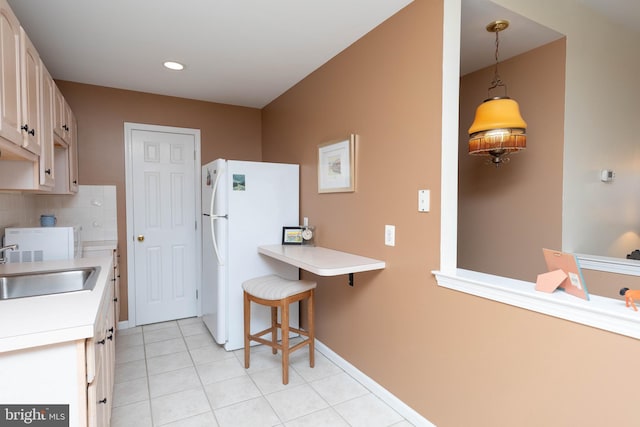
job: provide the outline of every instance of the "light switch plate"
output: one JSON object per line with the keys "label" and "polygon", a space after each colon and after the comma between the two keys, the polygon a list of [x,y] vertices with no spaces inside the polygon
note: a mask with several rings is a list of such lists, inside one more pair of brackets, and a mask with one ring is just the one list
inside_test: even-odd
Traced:
{"label": "light switch plate", "polygon": [[419,190],[418,199],[418,211],[421,212],[429,212],[430,208],[430,190]]}

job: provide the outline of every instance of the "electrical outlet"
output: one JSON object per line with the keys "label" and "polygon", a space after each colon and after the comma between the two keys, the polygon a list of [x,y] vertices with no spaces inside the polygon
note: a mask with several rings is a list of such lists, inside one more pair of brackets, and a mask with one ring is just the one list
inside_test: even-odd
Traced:
{"label": "electrical outlet", "polygon": [[393,225],[385,225],[385,245],[390,246],[395,246],[395,226]]}

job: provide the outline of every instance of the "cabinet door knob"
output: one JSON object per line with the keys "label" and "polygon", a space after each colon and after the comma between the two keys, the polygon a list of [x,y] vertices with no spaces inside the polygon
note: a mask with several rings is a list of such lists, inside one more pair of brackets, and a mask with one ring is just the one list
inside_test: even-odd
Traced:
{"label": "cabinet door knob", "polygon": [[113,335],[110,335],[106,338],[109,340],[113,340]]}
{"label": "cabinet door knob", "polygon": [[106,404],[107,403],[107,399],[106,397],[103,399],[98,401],[98,403],[102,404]]}
{"label": "cabinet door knob", "polygon": [[105,341],[107,340],[103,339],[99,341],[97,341],[97,344],[99,344],[103,345],[107,342]]}
{"label": "cabinet door knob", "polygon": [[29,128],[28,124],[23,124],[25,125],[21,126],[21,130],[23,130],[27,132],[27,134],[29,134],[33,136],[35,136],[35,129],[29,129]]}
{"label": "cabinet door knob", "polygon": [[45,174],[51,175],[51,170],[50,168],[45,170]]}

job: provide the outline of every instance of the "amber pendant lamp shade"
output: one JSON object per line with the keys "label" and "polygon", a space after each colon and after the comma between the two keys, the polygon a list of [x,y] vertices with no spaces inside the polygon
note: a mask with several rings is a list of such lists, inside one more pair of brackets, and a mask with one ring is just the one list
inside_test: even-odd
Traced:
{"label": "amber pendant lamp shade", "polygon": [[474,120],[468,131],[469,135],[469,154],[476,155],[491,156],[490,163],[496,166],[509,161],[508,155],[526,148],[526,131],[527,125],[521,115],[518,103],[506,95],[506,86],[502,81],[498,72],[498,56],[499,40],[498,33],[508,27],[509,21],[499,20],[491,23],[486,27],[487,31],[496,33],[495,65],[494,78],[489,89],[503,88],[506,96],[490,97],[477,107]]}
{"label": "amber pendant lamp shade", "polygon": [[514,100],[507,97],[497,97],[486,100],[477,107],[474,121],[469,129],[469,154],[476,155],[492,155],[492,163],[500,163],[503,156],[526,148],[526,123],[521,116],[518,103]]}

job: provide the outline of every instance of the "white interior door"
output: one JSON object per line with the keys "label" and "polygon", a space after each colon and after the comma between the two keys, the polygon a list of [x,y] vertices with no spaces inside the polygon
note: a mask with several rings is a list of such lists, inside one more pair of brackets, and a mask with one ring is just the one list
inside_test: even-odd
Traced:
{"label": "white interior door", "polygon": [[198,221],[196,171],[201,170],[194,154],[196,146],[196,136],[192,133],[180,133],[179,129],[170,128],[163,130],[129,129],[129,147],[132,165],[130,172],[131,183],[127,187],[133,192],[127,200],[133,205],[129,231],[133,250],[133,268],[135,311],[135,324],[139,325],[189,317],[197,315],[197,294],[199,275],[197,225]]}

